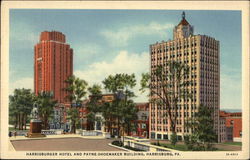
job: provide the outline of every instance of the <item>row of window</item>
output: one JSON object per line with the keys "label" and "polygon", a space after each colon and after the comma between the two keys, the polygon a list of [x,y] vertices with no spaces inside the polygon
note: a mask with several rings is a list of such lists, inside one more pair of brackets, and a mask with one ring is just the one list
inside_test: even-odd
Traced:
{"label": "row of window", "polygon": [[[167,54],[162,55],[164,56],[160,56],[152,55],[151,58],[152,61],[157,59],[155,58],[158,57],[157,60],[168,59],[168,57],[173,58],[175,58],[175,53],[177,58],[180,57],[178,58],[182,57],[182,53],[180,52],[170,52]],[[190,57],[186,57],[189,56],[189,51],[187,51],[185,50],[183,54],[184,58],[188,58]],[[191,53],[192,57],[191,55],[191,58],[197,54],[196,50],[192,50]]]}
{"label": "row of window", "polygon": [[[152,54],[166,52],[170,51],[181,50],[182,48],[182,46],[181,45],[177,46],[179,45],[175,46],[166,46],[161,48],[157,48],[157,49],[152,48],[151,53]],[[190,47],[190,46],[189,44],[184,45],[186,44],[184,44],[183,48],[185,49]],[[195,43],[193,44],[192,45],[191,43],[191,47],[195,47],[198,45]]]}
{"label": "row of window", "polygon": [[[155,128],[153,125],[151,128],[152,131],[161,131],[168,132],[168,128],[164,127],[163,130],[161,127],[157,127],[157,130],[155,130]],[[177,127],[176,128],[176,132],[180,133],[181,131],[182,133],[182,128],[180,127],[181,128]],[[184,131],[186,133],[193,132],[193,131],[191,128],[190,130],[185,128]],[[157,136],[157,139],[161,139],[161,136]],[[168,139],[166,135],[164,138],[164,139]],[[178,139],[179,139],[180,141],[181,137],[180,135]],[[151,138],[153,138],[152,135]],[[171,132],[171,127],[170,130]]]}
{"label": "row of window", "polygon": [[[184,116],[183,114],[184,118],[187,117],[194,117],[195,116],[194,112],[190,112],[190,115],[189,112],[184,112]],[[182,113],[180,112],[175,113],[177,114],[173,113],[172,112],[172,116],[181,117],[182,117]],[[152,113],[151,118],[152,123],[155,123],[156,122],[155,119],[155,114],[153,114]],[[160,114],[157,115],[158,119],[160,117],[167,117],[167,113],[166,115],[165,113],[166,116],[162,116],[164,115],[160,113]],[[161,125],[161,121],[157,122],[160,123]]]}

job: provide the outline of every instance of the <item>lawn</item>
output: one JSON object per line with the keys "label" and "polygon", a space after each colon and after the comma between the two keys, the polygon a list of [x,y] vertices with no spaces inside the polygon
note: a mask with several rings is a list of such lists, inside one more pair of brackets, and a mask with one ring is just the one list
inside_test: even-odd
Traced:
{"label": "lawn", "polygon": [[13,127],[9,127],[9,131],[29,131],[29,129],[23,130],[18,130],[18,128],[16,129]]}
{"label": "lawn", "polygon": [[[177,150],[184,151],[188,151],[186,145],[182,144],[176,144],[175,146],[171,144],[164,143],[160,143],[160,146],[172,149]],[[156,143],[151,143],[154,145],[156,145]]]}
{"label": "lawn", "polygon": [[223,144],[229,145],[233,145],[242,146],[242,142],[224,142]]}
{"label": "lawn", "polygon": [[186,145],[182,144],[176,144],[175,146],[170,144],[160,144],[161,146],[172,149],[183,151],[188,151]]}

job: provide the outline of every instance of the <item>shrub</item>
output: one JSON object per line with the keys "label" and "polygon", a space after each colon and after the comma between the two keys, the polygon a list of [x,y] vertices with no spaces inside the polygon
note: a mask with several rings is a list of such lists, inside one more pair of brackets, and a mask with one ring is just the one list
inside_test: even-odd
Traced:
{"label": "shrub", "polygon": [[123,145],[122,141],[114,141],[113,140],[112,145],[121,146],[119,147],[123,146]]}
{"label": "shrub", "polygon": [[157,140],[157,144],[155,145],[160,146],[159,140]]}
{"label": "shrub", "polygon": [[130,150],[137,151],[145,151],[143,150],[131,147],[127,145],[123,147],[126,148]]}
{"label": "shrub", "polygon": [[172,133],[174,134],[171,134],[171,144],[174,145],[177,143],[177,137],[176,133]]}

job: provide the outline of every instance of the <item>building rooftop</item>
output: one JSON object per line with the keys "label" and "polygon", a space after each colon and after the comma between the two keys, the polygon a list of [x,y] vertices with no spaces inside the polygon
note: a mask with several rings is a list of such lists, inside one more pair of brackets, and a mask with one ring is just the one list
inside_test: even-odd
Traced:
{"label": "building rooftop", "polygon": [[220,111],[220,117],[242,117],[242,112],[235,112],[231,113],[223,111]]}
{"label": "building rooftop", "polygon": [[183,12],[182,15],[182,19],[180,23],[179,22],[178,26],[181,25],[189,25],[188,21],[185,19],[185,12]]}
{"label": "building rooftop", "polygon": [[189,25],[188,21],[184,18],[185,19],[182,19],[180,23],[179,22],[178,26],[181,25]]}

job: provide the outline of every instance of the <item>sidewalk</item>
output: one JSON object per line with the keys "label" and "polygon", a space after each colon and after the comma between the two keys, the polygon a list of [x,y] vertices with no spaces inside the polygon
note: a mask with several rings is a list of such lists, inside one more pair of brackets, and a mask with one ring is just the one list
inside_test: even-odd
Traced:
{"label": "sidewalk", "polygon": [[17,136],[15,137],[13,136],[9,138],[10,141],[23,140],[30,140],[39,139],[43,139],[58,138],[73,138],[75,137],[87,139],[105,139],[104,137],[100,136],[82,136],[78,134],[62,134],[58,135],[48,135],[45,137],[34,138],[30,138],[23,136]]}
{"label": "sidewalk", "polygon": [[10,140],[8,142],[8,150],[11,151],[15,151],[15,149],[12,144]]}

